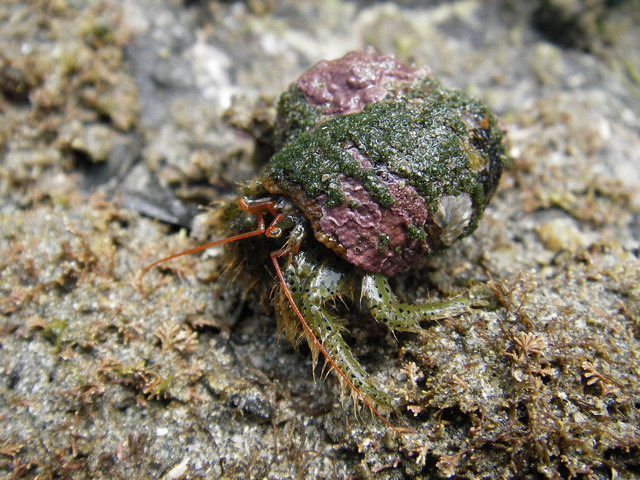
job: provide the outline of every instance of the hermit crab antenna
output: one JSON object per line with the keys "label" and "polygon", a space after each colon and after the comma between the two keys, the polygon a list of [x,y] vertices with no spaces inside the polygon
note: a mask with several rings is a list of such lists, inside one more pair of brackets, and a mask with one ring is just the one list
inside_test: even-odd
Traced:
{"label": "hermit crab antenna", "polygon": [[185,251],[174,254],[156,261],[143,268],[140,275],[140,279],[154,267],[160,264],[176,258],[194,253],[220,245],[259,235],[264,233],[265,229],[263,228],[248,232],[205,244]]}
{"label": "hermit crab antenna", "polygon": [[[187,255],[220,245],[233,242],[247,238],[260,235],[266,233],[269,237],[280,231],[276,225],[282,220],[282,215],[275,208],[271,200],[256,201],[249,203],[245,197],[239,197],[237,200],[240,209],[248,213],[254,213],[257,218],[257,229],[212,242],[181,252],[169,256],[158,260],[150,264],[142,269],[139,278],[140,283],[143,277],[152,269],[160,264],[182,256]],[[275,218],[267,228],[264,217],[266,212],[270,213]]]}
{"label": "hermit crab antenna", "polygon": [[351,390],[370,410],[374,414],[386,425],[397,434],[402,435],[406,433],[415,433],[415,430],[407,428],[397,427],[391,424],[381,412],[371,403],[360,389],[350,380],[323,346],[314,333],[297,306],[289,288],[286,283],[284,276],[277,259],[292,252],[291,248],[283,248],[274,251],[270,254],[277,276],[285,296],[308,337],[337,374],[342,378]]}

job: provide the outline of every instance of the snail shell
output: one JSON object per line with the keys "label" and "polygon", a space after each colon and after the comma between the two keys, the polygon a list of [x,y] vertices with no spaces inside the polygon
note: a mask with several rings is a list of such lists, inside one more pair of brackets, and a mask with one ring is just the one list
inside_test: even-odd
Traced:
{"label": "snail shell", "polygon": [[428,255],[473,232],[498,183],[506,157],[503,133],[495,116],[480,102],[461,92],[445,89],[423,68],[411,68],[386,55],[369,50],[353,52],[338,60],[319,63],[303,74],[280,98],[277,126],[277,153],[271,158],[263,178],[263,185],[271,193],[289,196],[310,222],[316,239],[352,264],[367,272],[394,275],[420,265]]}

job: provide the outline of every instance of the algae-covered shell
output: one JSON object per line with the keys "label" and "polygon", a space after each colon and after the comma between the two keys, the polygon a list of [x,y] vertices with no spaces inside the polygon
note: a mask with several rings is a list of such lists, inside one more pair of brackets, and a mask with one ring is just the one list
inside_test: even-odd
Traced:
{"label": "algae-covered shell", "polygon": [[268,164],[263,183],[268,192],[290,196],[310,222],[316,238],[351,263],[365,271],[390,276],[420,265],[426,255],[448,246],[455,240],[472,232],[496,188],[506,158],[503,134],[494,115],[483,104],[461,92],[445,89],[423,69],[409,68],[391,57],[368,51],[352,53],[334,62],[322,62],[305,73],[281,98],[279,110],[281,147]]}

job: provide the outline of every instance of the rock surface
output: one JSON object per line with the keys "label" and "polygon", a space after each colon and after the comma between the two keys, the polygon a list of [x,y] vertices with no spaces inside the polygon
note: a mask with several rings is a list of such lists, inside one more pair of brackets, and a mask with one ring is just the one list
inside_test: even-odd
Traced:
{"label": "rock surface", "polygon": [[[0,121],[0,476],[11,478],[447,478],[556,477],[635,478],[640,474],[640,191],[640,38],[638,2],[615,2],[596,17],[608,27],[606,38],[584,38],[604,30],[579,26],[582,49],[563,46],[539,24],[545,17],[524,2],[321,2],[224,2],[153,0],[73,1],[9,0],[1,3]],[[151,272],[139,289],[136,275],[148,262],[197,244],[182,231],[148,217],[190,227],[198,204],[234,195],[235,184],[255,178],[269,154],[269,145],[252,140],[269,138],[274,97],[313,63],[368,46],[415,65],[427,65],[446,86],[466,90],[492,107],[508,128],[512,161],[476,233],[430,261],[425,269],[394,280],[394,289],[413,301],[467,293],[474,283],[490,284],[503,307],[425,326],[426,334],[394,337],[353,311],[351,345],[365,366],[404,405],[389,420],[418,431],[399,438],[366,412],[356,415],[333,378],[314,382],[309,351],[296,352],[286,341],[278,342],[274,319],[251,289],[221,280],[218,252],[182,258]]]}

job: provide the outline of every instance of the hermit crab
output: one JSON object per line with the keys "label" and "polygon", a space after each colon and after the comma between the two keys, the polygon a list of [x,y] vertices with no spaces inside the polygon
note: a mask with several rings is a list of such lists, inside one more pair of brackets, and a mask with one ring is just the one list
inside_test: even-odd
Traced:
{"label": "hermit crab", "polygon": [[[143,274],[160,262],[225,243],[225,262],[230,272],[249,281],[275,284],[271,298],[280,327],[294,344],[306,337],[315,361],[321,355],[353,395],[388,423],[380,412],[393,406],[393,397],[376,385],[360,364],[343,338],[346,323],[340,312],[346,304],[365,308],[375,320],[395,331],[421,331],[420,322],[459,315],[487,303],[473,298],[457,298],[434,304],[406,304],[396,300],[387,278],[421,266],[426,257],[474,231],[486,206],[496,189],[506,158],[503,132],[495,116],[480,102],[459,91],[444,89],[425,68],[413,68],[370,48],[364,51],[352,52],[337,60],[320,62],[302,75],[279,99],[273,144],[275,150],[260,180],[244,187],[241,197],[218,210],[216,225],[228,237],[157,261],[143,269]],[[267,279],[262,272],[269,258],[274,270]]]}

